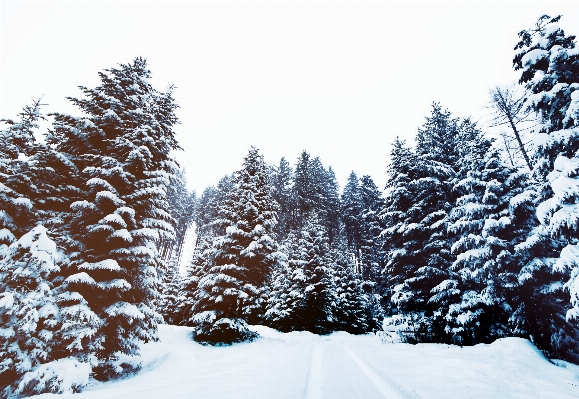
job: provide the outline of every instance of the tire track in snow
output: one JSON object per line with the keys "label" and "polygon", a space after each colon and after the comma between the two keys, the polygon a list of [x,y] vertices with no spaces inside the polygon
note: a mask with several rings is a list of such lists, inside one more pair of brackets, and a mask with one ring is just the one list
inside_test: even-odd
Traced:
{"label": "tire track in snow", "polygon": [[400,388],[393,383],[388,381],[383,377],[379,376],[375,371],[362,360],[347,346],[343,344],[342,346],[345,351],[356,364],[364,374],[372,383],[384,397],[386,399],[409,399],[409,396],[400,394]]}
{"label": "tire track in snow", "polygon": [[312,351],[309,370],[307,380],[306,390],[305,394],[304,399],[323,399],[322,384],[322,378],[321,374],[322,370],[321,363],[321,353],[322,349],[319,344],[315,344],[315,345]]}

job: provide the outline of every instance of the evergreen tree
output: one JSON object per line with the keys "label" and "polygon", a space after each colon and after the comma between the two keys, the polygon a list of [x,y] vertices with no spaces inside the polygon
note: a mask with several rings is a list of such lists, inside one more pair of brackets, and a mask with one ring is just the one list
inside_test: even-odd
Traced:
{"label": "evergreen tree", "polygon": [[278,216],[279,220],[276,230],[277,235],[279,240],[282,241],[287,237],[292,226],[292,221],[295,217],[294,210],[294,198],[292,194],[292,186],[293,172],[291,167],[284,157],[282,157],[279,165],[274,171],[272,181],[273,197],[279,206],[279,212]]}
{"label": "evergreen tree", "polygon": [[191,321],[196,327],[196,340],[213,344],[220,343],[229,343],[253,339],[255,334],[247,329],[246,322],[260,322],[265,312],[265,301],[267,297],[267,284],[271,271],[281,259],[277,242],[273,234],[277,221],[277,205],[271,196],[271,189],[265,163],[257,149],[252,148],[244,161],[242,169],[235,174],[234,187],[228,194],[224,203],[219,210],[219,225],[224,234],[213,238],[211,246],[204,251],[203,258],[205,273],[198,281]]}
{"label": "evergreen tree", "polygon": [[299,231],[303,227],[308,216],[315,208],[315,190],[313,178],[312,161],[309,154],[304,150],[298,159],[295,168],[293,187],[293,194],[295,198],[295,219],[292,227],[295,231]]}
{"label": "evergreen tree", "polygon": [[178,260],[182,251],[185,238],[187,231],[195,219],[196,197],[196,192],[188,193],[186,186],[185,170],[180,170],[178,174],[178,178],[173,180],[168,188],[167,197],[167,202],[169,206],[169,213],[174,223],[175,236],[174,240],[165,240],[161,242],[159,251],[165,261],[172,258],[176,252]]}
{"label": "evergreen tree", "polygon": [[361,218],[360,241],[360,247],[359,264],[358,268],[366,285],[369,283],[373,286],[369,290],[370,292],[377,293],[375,288],[381,281],[381,274],[384,264],[384,255],[383,248],[384,244],[380,235],[383,229],[382,225],[379,218],[379,213],[383,210],[384,202],[380,192],[370,176],[366,175],[360,179]]}
{"label": "evergreen tree", "polygon": [[282,266],[277,269],[273,279],[274,283],[267,308],[266,317],[271,326],[282,331],[297,331],[304,330],[319,334],[327,334],[336,330],[338,325],[336,317],[337,307],[337,301],[333,265],[327,234],[314,212],[307,221],[299,236],[291,235],[285,246],[287,254],[288,267]]}
{"label": "evergreen tree", "polygon": [[33,227],[38,218],[38,212],[33,208],[33,204],[30,198],[31,194],[30,185],[30,177],[28,173],[22,173],[28,166],[26,159],[18,159],[22,156],[25,158],[32,155],[37,147],[34,137],[33,130],[38,127],[38,120],[42,118],[40,111],[40,100],[35,102],[30,106],[25,106],[20,115],[20,120],[16,122],[12,120],[2,119],[7,128],[0,131],[0,245],[10,245]]}
{"label": "evergreen tree", "polygon": [[172,257],[169,261],[165,262],[165,266],[161,269],[160,278],[161,284],[159,298],[156,306],[157,310],[162,316],[166,324],[179,325],[183,320],[184,307],[186,303],[183,289],[184,282],[179,272],[178,258],[178,254],[174,253]]}
{"label": "evergreen tree", "polygon": [[284,262],[280,262],[280,264],[272,270],[272,274],[270,291],[265,316],[266,324],[283,332],[298,331],[306,329],[305,311],[303,301],[303,296],[306,286],[306,277],[303,270],[304,262],[301,258],[302,254],[299,245],[299,239],[294,233],[290,233],[286,239],[282,243],[281,249],[286,257]]}
{"label": "evergreen tree", "polygon": [[48,237],[46,227],[38,225],[5,250],[0,261],[0,323],[2,330],[0,337],[0,397],[10,397],[14,395],[28,395],[50,392],[58,393],[75,392],[87,384],[94,358],[86,353],[86,347],[94,349],[93,337],[99,326],[99,318],[86,306],[86,302],[79,296],[66,291],[66,287],[59,283],[60,266],[66,260],[57,249],[55,242]]}
{"label": "evergreen tree", "polygon": [[578,196],[579,192],[578,166],[579,134],[579,79],[579,56],[576,50],[575,36],[568,36],[557,24],[561,16],[553,18],[545,15],[539,18],[534,28],[519,32],[520,40],[514,49],[518,51],[513,61],[514,69],[521,72],[520,82],[530,93],[526,103],[541,118],[534,137],[535,150],[532,162],[537,186],[527,195],[534,197],[537,204],[536,215],[540,223],[524,244],[518,245],[517,250],[526,256],[526,264],[518,278],[522,281],[528,327],[531,337],[538,346],[552,356],[562,357],[575,360],[579,358],[577,343],[579,339],[579,278],[578,224],[579,216]]}
{"label": "evergreen tree", "polygon": [[66,272],[68,285],[86,299],[90,307],[101,319],[102,323],[96,338],[100,345],[96,354],[99,363],[94,371],[97,378],[110,378],[139,366],[138,355],[139,343],[157,339],[156,325],[161,319],[154,309],[154,302],[157,296],[157,269],[162,264],[158,249],[161,243],[174,238],[174,231],[167,201],[167,191],[177,174],[177,166],[169,154],[171,150],[180,149],[174,137],[173,126],[178,122],[174,112],[177,106],[172,97],[172,87],[166,92],[160,92],[153,88],[148,80],[151,76],[145,59],[137,58],[130,64],[120,64],[120,68],[112,68],[99,73],[101,85],[93,89],[80,86],[86,98],[69,98],[86,116],[80,118],[56,113],[54,127],[46,140],[59,151],[66,154],[82,173],[81,177],[86,183],[86,199],[72,203],[73,216],[67,228],[73,241],[68,244],[72,262]]}
{"label": "evergreen tree", "polygon": [[394,291],[391,299],[402,312],[425,312],[425,323],[429,324],[428,318],[432,318],[439,305],[430,302],[431,290],[446,278],[448,266],[450,265],[450,244],[446,232],[446,217],[452,202],[450,182],[455,176],[454,163],[457,158],[454,140],[458,133],[457,120],[451,118],[450,112],[442,110],[438,104],[433,104],[432,114],[417,134],[417,149],[415,154],[398,142],[393,149],[385,211],[384,216],[386,220],[385,240],[390,242],[388,261],[386,265],[386,276],[391,282],[390,286]]}
{"label": "evergreen tree", "polygon": [[451,248],[455,239],[448,231],[449,215],[455,200],[455,194],[452,189],[453,183],[474,164],[481,153],[479,146],[481,131],[468,119],[461,121],[435,103],[423,127],[418,130],[416,152],[411,151],[398,140],[393,147],[385,207],[381,217],[386,227],[382,234],[388,250],[385,269],[386,293],[392,292],[391,300],[400,312],[418,323],[419,341],[444,341],[446,336],[442,315],[450,304],[451,299],[441,283],[448,280],[453,259]]}
{"label": "evergreen tree", "polygon": [[517,210],[511,200],[523,192],[527,183],[527,175],[505,165],[501,161],[497,151],[489,150],[477,169],[469,171],[467,176],[459,181],[454,188],[460,195],[450,216],[452,222],[449,226],[449,231],[458,237],[452,248],[455,259],[451,268],[453,273],[435,289],[439,296],[448,298],[451,302],[446,314],[447,330],[453,342],[461,344],[491,343],[494,339],[512,335],[510,321],[518,305],[517,291],[520,266],[514,254],[514,246],[520,242],[521,224],[528,223],[517,216]]}
{"label": "evergreen tree", "polygon": [[323,200],[318,209],[319,214],[323,214],[325,218],[324,226],[327,230],[328,234],[329,245],[336,248],[340,241],[341,227],[341,220],[340,216],[341,206],[340,198],[339,194],[340,188],[337,182],[335,174],[331,166],[330,165],[327,169],[322,166],[322,179],[321,184],[322,186]]}
{"label": "evergreen tree", "polygon": [[344,227],[344,232],[348,249],[354,254],[358,261],[360,256],[361,236],[361,224],[362,202],[358,178],[356,174],[352,171],[349,177],[341,198],[342,206],[342,219]]}
{"label": "evergreen tree", "polygon": [[198,241],[202,242],[205,240],[209,240],[216,235],[221,235],[226,232],[219,229],[219,224],[214,223],[219,217],[218,213],[228,194],[234,188],[233,175],[225,175],[218,183],[216,187],[210,186],[205,189],[198,201],[195,212],[195,223],[197,227],[197,233]]}
{"label": "evergreen tree", "polygon": [[371,331],[373,332],[382,329],[382,322],[384,316],[377,297],[372,293],[365,293],[363,289],[363,282],[362,277],[356,269],[356,265],[355,260],[351,253],[343,250],[333,251],[332,257],[334,260],[334,272],[336,304],[334,312],[336,321],[335,329],[348,332],[352,334],[363,334]]}

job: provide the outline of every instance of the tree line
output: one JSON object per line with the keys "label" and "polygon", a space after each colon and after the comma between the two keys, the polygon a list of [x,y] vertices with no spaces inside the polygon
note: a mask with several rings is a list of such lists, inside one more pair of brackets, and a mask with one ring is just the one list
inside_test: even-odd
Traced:
{"label": "tree line", "polygon": [[[266,165],[253,148],[240,171],[223,178],[216,187],[209,187],[200,198],[196,219],[200,241],[182,293],[182,305],[172,317],[180,323],[195,326],[199,342],[232,342],[253,338],[245,323],[262,323],[284,331],[306,329],[320,334],[342,329],[358,334],[378,329],[383,314],[390,315],[406,342],[436,342],[471,345],[509,336],[527,337],[549,356],[577,361],[579,292],[577,237],[578,206],[577,166],[579,99],[574,93],[578,87],[579,65],[574,36],[567,36],[557,24],[559,17],[542,16],[532,29],[520,31],[513,66],[520,73],[519,88],[490,90],[498,124],[506,124],[516,145],[489,139],[472,120],[457,118],[436,102],[416,134],[414,147],[398,139],[393,143],[387,182],[383,197],[368,175],[359,179],[353,172],[340,196],[333,172],[304,150],[293,167],[283,158],[277,167]],[[534,113],[531,143],[524,142],[520,124]],[[515,91],[524,93],[516,99]]]}

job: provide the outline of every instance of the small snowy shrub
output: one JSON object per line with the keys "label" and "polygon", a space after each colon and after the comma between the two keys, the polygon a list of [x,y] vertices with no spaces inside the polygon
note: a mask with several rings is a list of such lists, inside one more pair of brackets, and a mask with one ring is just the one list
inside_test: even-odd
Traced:
{"label": "small snowy shrub", "polygon": [[221,318],[217,320],[213,320],[213,318],[208,317],[203,320],[198,320],[197,328],[194,333],[194,340],[205,345],[230,345],[234,343],[247,342],[253,341],[259,337],[259,333],[249,330],[247,323],[243,319],[235,318]]}

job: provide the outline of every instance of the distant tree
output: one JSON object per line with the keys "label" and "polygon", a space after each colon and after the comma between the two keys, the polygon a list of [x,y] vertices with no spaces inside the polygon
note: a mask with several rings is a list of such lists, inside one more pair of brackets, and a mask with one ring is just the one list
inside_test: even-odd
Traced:
{"label": "distant tree", "polygon": [[294,199],[292,191],[292,187],[293,171],[288,161],[282,156],[279,166],[274,169],[272,180],[272,196],[279,206],[279,212],[278,216],[279,220],[276,230],[277,235],[279,240],[284,240],[287,236],[292,226],[292,221],[295,217],[294,204]]}
{"label": "distant tree", "polygon": [[173,240],[165,240],[160,243],[159,251],[164,260],[170,260],[176,252],[178,260],[183,249],[184,242],[187,231],[194,221],[195,217],[195,211],[197,198],[195,192],[189,193],[186,187],[186,182],[184,170],[178,171],[178,178],[175,178],[168,187],[167,198],[167,202],[169,206],[169,213],[174,223],[175,236]]}
{"label": "distant tree", "polygon": [[342,218],[347,247],[354,255],[357,261],[359,259],[360,255],[362,220],[361,222],[362,215],[362,200],[360,190],[358,176],[352,171],[344,188],[341,199],[342,211]]}
{"label": "distant tree", "polygon": [[334,311],[334,317],[336,321],[334,329],[348,332],[352,334],[363,334],[376,331],[381,330],[384,315],[377,296],[370,292],[364,292],[364,286],[361,274],[356,269],[356,263],[354,258],[346,251],[338,249],[333,251],[332,255],[334,272],[336,304]]}
{"label": "distant tree", "polygon": [[285,244],[288,266],[282,265],[274,270],[273,285],[266,313],[266,319],[269,325],[282,331],[308,331],[318,334],[328,334],[336,329],[338,321],[336,317],[337,306],[333,264],[327,234],[314,211],[308,219],[303,229],[295,236],[291,235]]}
{"label": "distant tree", "polygon": [[383,268],[385,255],[383,251],[384,244],[380,235],[383,227],[378,214],[383,210],[384,202],[381,193],[370,176],[364,175],[360,181],[361,217],[360,244],[359,267],[362,278],[365,284],[371,283],[372,287],[368,289],[375,294],[377,288],[376,284],[380,284],[381,280],[381,272]]}

